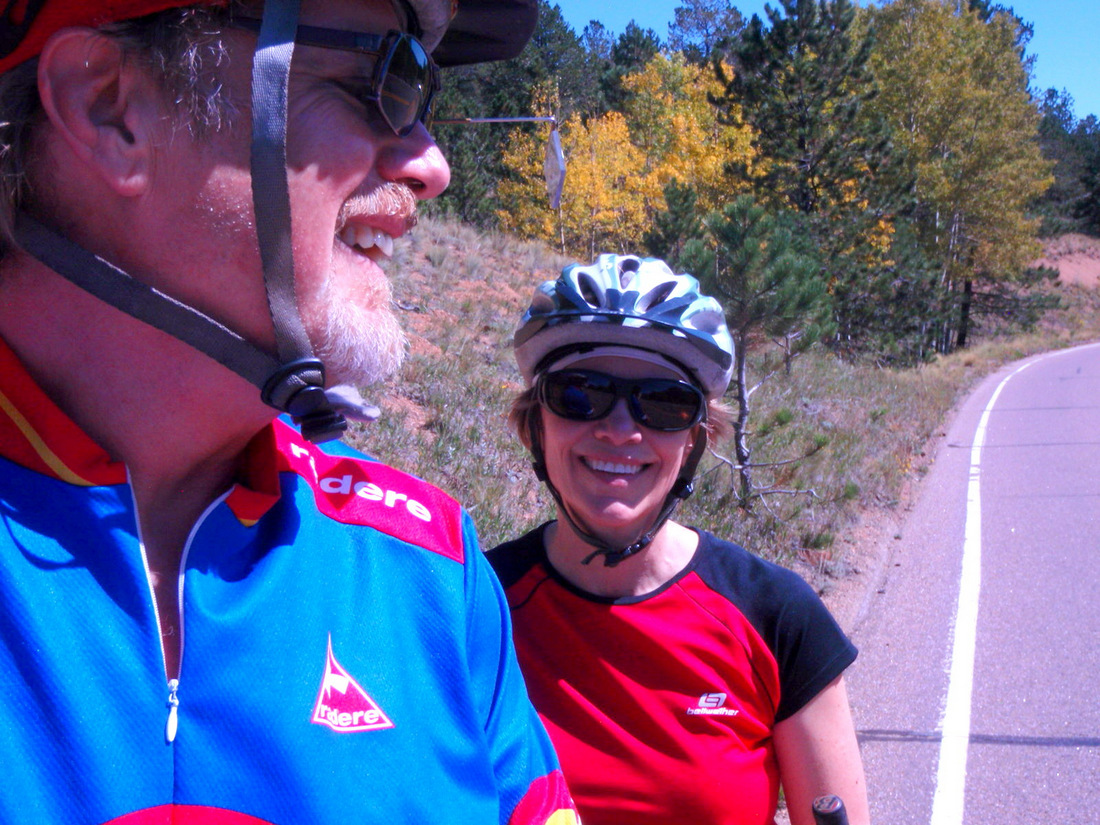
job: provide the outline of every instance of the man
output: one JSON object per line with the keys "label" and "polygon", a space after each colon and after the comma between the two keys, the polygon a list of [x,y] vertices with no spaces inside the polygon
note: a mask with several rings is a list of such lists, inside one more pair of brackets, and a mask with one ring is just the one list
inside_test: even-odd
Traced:
{"label": "man", "polygon": [[0,221],[0,716],[0,822],[115,823],[574,822],[573,810],[547,739],[528,703],[510,644],[506,605],[479,552],[469,516],[436,489],[343,448],[312,444],[340,435],[346,413],[369,418],[371,408],[335,385],[371,383],[397,368],[403,344],[379,262],[415,220],[415,203],[444,191],[450,171],[423,124],[439,81],[435,65],[508,57],[520,49],[535,24],[532,0],[279,0],[229,7],[221,0],[185,7],[177,0],[11,0],[0,14],[0,158],[5,199]]}

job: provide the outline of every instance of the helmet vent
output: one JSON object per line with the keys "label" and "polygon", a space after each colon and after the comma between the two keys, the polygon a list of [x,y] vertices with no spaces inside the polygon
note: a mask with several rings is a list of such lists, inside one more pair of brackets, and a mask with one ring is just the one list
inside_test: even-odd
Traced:
{"label": "helmet vent", "polygon": [[666,301],[677,285],[673,283],[666,283],[660,285],[639,299],[637,303],[638,309],[643,312],[649,312],[653,307],[658,306]]}
{"label": "helmet vent", "polygon": [[619,262],[619,282],[620,288],[625,289],[633,281],[635,276],[640,271],[641,261],[635,257],[622,257]]}
{"label": "helmet vent", "polygon": [[581,295],[586,302],[592,307],[599,307],[603,305],[602,295],[602,291],[599,286],[589,274],[585,273],[578,280],[577,284]]}

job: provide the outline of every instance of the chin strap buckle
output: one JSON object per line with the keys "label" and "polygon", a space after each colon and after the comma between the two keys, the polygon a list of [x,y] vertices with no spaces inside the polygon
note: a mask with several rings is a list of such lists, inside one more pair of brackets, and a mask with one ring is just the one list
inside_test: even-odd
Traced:
{"label": "chin strap buckle", "polygon": [[348,426],[347,418],[342,414],[330,409],[325,409],[301,417],[295,416],[294,420],[299,426],[303,436],[311,442],[318,443],[341,438]]}
{"label": "chin strap buckle", "polygon": [[587,565],[597,557],[602,555],[604,567],[615,567],[624,560],[643,550],[649,545],[653,538],[653,534],[647,534],[631,545],[617,550],[606,548],[597,549],[583,559],[582,564]]}
{"label": "chin strap buckle", "polygon": [[267,404],[290,415],[300,427],[304,437],[314,443],[340,438],[348,426],[345,416],[334,408],[324,389],[324,368],[322,362],[315,358],[303,358],[284,365],[267,379],[261,392],[261,398]]}

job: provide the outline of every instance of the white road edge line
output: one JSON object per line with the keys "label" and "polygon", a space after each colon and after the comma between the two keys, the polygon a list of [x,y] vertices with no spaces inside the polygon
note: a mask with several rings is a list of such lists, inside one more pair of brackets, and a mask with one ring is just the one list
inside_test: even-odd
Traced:
{"label": "white road edge line", "polygon": [[949,682],[945,709],[941,724],[941,743],[930,825],[963,825],[966,768],[970,731],[970,722],[980,585],[981,543],[980,470],[981,455],[988,423],[993,407],[1008,381],[1035,362],[1034,360],[1021,365],[999,383],[981,415],[972,444],[968,485],[964,542],[958,601],[955,616]]}

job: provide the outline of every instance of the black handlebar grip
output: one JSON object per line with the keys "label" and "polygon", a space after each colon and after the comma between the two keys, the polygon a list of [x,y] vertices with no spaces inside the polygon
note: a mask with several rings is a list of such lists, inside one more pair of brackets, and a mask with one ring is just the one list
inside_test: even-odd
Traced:
{"label": "black handlebar grip", "polygon": [[812,806],[815,821],[817,825],[848,825],[848,818],[843,802],[839,796],[828,794],[815,799]]}

